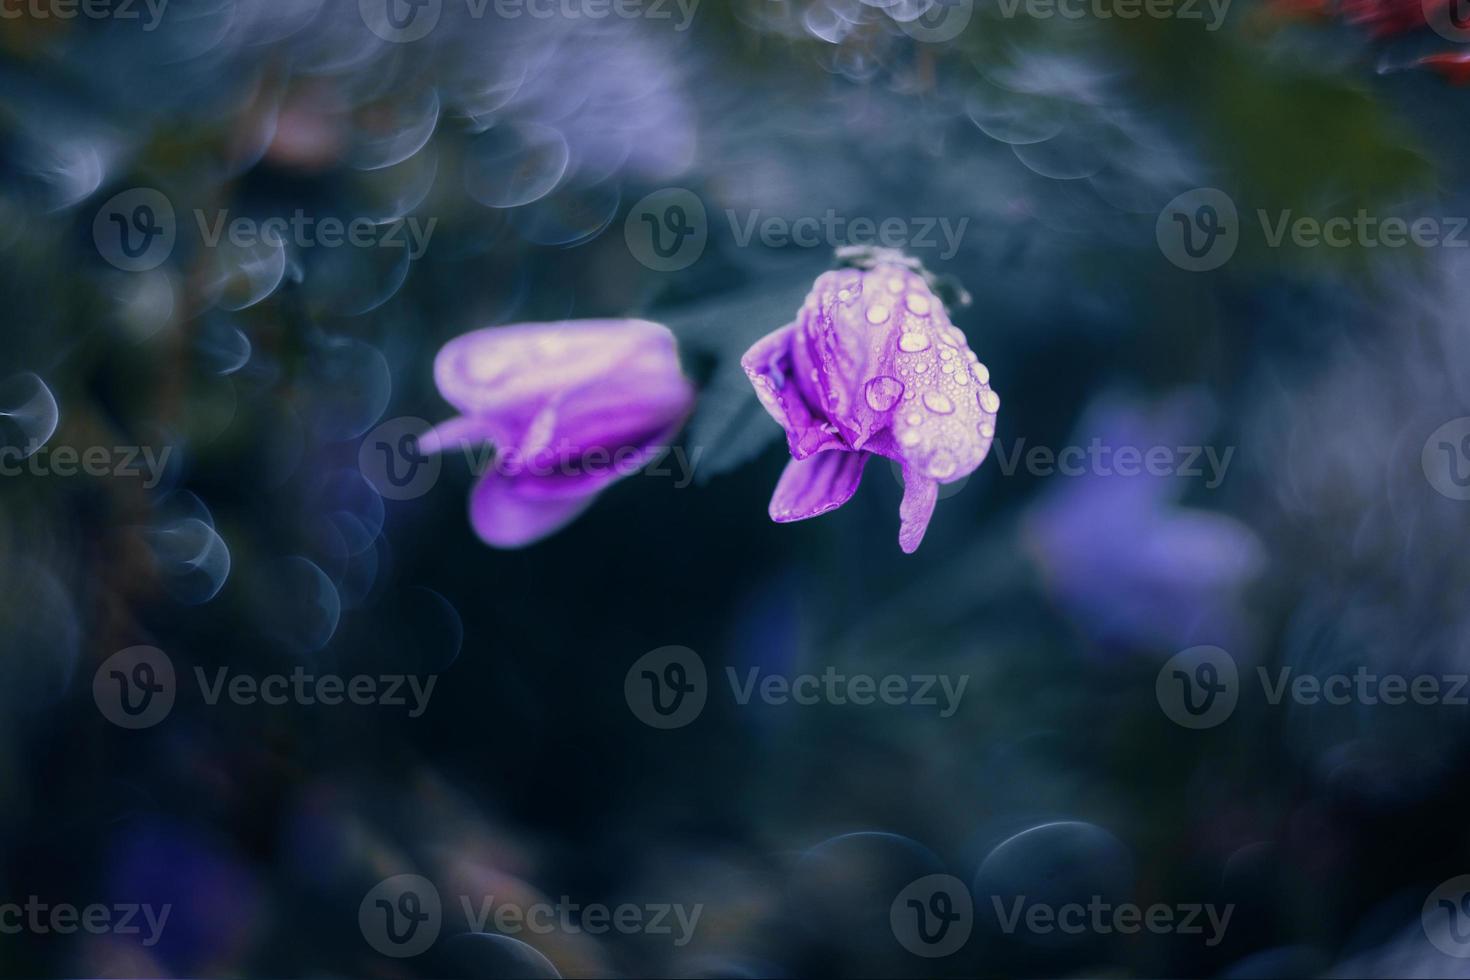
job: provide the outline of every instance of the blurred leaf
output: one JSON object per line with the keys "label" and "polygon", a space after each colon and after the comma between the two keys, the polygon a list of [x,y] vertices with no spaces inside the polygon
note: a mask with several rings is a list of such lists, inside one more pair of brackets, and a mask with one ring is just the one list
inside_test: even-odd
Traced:
{"label": "blurred leaf", "polygon": [[713,361],[713,369],[701,389],[698,405],[688,430],[690,443],[702,450],[696,480],[700,485],[751,460],[783,433],[760,405],[740,365],[740,357],[759,338],[793,320],[816,276],[828,266],[821,264],[804,257],[792,263],[793,268],[778,279],[765,279],[714,299],[685,308],[651,314],[653,318],[668,325],[678,337],[687,359],[692,355]]}

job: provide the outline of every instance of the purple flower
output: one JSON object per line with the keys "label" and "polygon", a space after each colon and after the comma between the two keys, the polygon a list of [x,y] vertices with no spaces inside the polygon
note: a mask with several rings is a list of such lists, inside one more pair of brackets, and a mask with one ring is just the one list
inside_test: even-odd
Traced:
{"label": "purple flower", "polygon": [[[1218,511],[1180,505],[1179,499],[1191,486],[1215,489],[1225,475],[1234,449],[1191,445],[1209,428],[1215,407],[1203,394],[1184,390],[1153,403],[1109,393],[1089,407],[1072,439],[1074,447],[1089,449],[1080,472],[1053,478],[1051,489],[1028,509],[1024,524],[1027,543],[1053,596],[1098,642],[1147,649],[1176,649],[1196,643],[1215,643],[1238,654],[1249,643],[1250,630],[1242,603],[1244,591],[1262,572],[1265,550],[1255,533],[1241,521]],[[1142,464],[1123,466],[1122,450],[1142,461],[1164,449],[1170,464],[1158,473]]]}
{"label": "purple flower", "polygon": [[678,431],[693,402],[693,388],[681,372],[674,337],[665,326],[642,320],[584,320],[522,324],[473,331],[448,342],[435,359],[435,381],[443,397],[462,413],[427,432],[419,444],[425,453],[490,444],[496,452],[496,466],[484,474],[471,495],[470,516],[477,534],[489,545],[505,548],[523,547],[556,531],[579,515],[603,488],[649,463]]}
{"label": "purple flower", "polygon": [[775,522],[803,520],[838,508],[855,493],[867,458],[877,454],[901,463],[905,485],[899,539],[902,550],[912,554],[922,540],[937,499],[938,485],[963,479],[984,460],[994,436],[999,397],[989,386],[989,375],[922,276],[897,257],[882,256],[868,269],[839,269],[819,276],[795,321],[760,340],[747,351],[741,362],[766,410],[785,428],[792,458],[778,483],[768,511]]}

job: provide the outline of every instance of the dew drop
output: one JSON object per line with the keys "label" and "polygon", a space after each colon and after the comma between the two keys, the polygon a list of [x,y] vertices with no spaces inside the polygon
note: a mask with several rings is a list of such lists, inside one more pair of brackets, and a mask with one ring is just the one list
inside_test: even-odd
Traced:
{"label": "dew drop", "polygon": [[963,386],[969,384],[969,377],[967,373],[963,371],[957,371],[954,376],[954,380],[956,384]]}
{"label": "dew drop", "polygon": [[1000,404],[1000,397],[992,390],[986,389],[979,392],[978,399],[980,407],[987,412],[993,414],[998,411]]}
{"label": "dew drop", "polygon": [[[910,353],[920,352],[929,348],[930,342],[926,334],[915,332],[901,334],[898,344],[901,350]],[[870,310],[868,319],[872,320],[872,311]]]}
{"label": "dew drop", "polygon": [[912,447],[917,445],[921,440],[921,433],[916,429],[908,429],[899,434],[898,439],[899,443],[905,447]]}
{"label": "dew drop", "polygon": [[906,299],[906,305],[909,311],[914,314],[920,316],[926,316],[930,311],[930,303],[928,298],[920,293],[910,293]]}
{"label": "dew drop", "polygon": [[947,360],[953,359],[955,356],[955,351],[953,347],[946,346],[941,348],[940,355],[942,359]]}
{"label": "dew drop", "polygon": [[904,385],[895,378],[888,376],[879,376],[869,381],[865,388],[867,404],[873,409],[880,412],[889,410],[898,401],[904,390]]}
{"label": "dew drop", "polygon": [[946,451],[942,450],[935,453],[930,459],[927,467],[929,475],[937,479],[944,479],[953,475],[958,465],[953,455]]}
{"label": "dew drop", "polygon": [[987,384],[989,380],[990,376],[988,369],[984,364],[977,361],[973,363],[971,369],[975,380],[981,384]]}
{"label": "dew drop", "polygon": [[929,368],[929,363],[925,361],[921,361],[915,365],[915,372],[918,374],[925,374]]}
{"label": "dew drop", "polygon": [[893,277],[888,280],[886,284],[888,289],[894,293],[898,293],[902,291],[903,287],[903,280],[897,277]]}
{"label": "dew drop", "polygon": [[954,362],[946,361],[941,364],[941,370],[946,374],[953,374],[955,371],[955,367]]}
{"label": "dew drop", "polygon": [[923,402],[928,409],[937,414],[951,414],[954,410],[954,405],[948,396],[938,391],[928,391],[923,394]]}
{"label": "dew drop", "polygon": [[867,308],[866,317],[869,323],[876,325],[884,323],[888,318],[890,314],[889,308],[880,304],[875,304]]}
{"label": "dew drop", "polygon": [[980,435],[986,438],[992,438],[995,433],[995,427],[993,421],[987,420],[979,424],[978,429]]}
{"label": "dew drop", "polygon": [[945,341],[952,344],[957,347],[965,343],[966,338],[963,332],[958,328],[951,325],[944,330],[942,335]]}

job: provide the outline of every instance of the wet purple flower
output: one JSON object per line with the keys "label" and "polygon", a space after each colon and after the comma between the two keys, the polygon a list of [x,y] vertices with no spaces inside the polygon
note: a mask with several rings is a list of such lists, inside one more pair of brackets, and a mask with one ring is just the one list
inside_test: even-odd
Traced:
{"label": "wet purple flower", "polygon": [[449,341],[435,359],[435,380],[442,395],[463,414],[434,428],[419,441],[424,452],[492,445],[497,456],[494,467],[483,474],[471,497],[470,518],[478,535],[491,546],[514,549],[534,542],[570,523],[608,485],[649,463],[678,431],[693,402],[693,388],[681,372],[674,336],[663,325],[641,320],[586,320],[525,324],[477,330]]}
{"label": "wet purple flower", "polygon": [[770,515],[777,523],[803,520],[838,508],[856,492],[866,460],[876,454],[901,463],[905,490],[900,509],[899,546],[910,554],[920,545],[935,505],[939,484],[961,480],[981,464],[992,443],[1000,397],[989,387],[989,371],[972,351],[923,276],[896,255],[883,254],[867,269],[840,269],[823,274],[814,285],[795,321],[760,340],[747,351],[741,362],[765,409],[785,428],[792,456],[770,500]]}

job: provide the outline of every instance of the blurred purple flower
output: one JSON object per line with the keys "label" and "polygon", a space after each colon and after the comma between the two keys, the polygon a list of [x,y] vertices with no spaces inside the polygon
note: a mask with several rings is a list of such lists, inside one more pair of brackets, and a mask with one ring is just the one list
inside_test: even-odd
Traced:
{"label": "blurred purple flower", "polygon": [[586,320],[524,324],[478,330],[449,341],[435,359],[435,379],[442,396],[462,413],[427,432],[419,444],[426,453],[491,444],[496,452],[496,466],[483,474],[471,497],[471,520],[478,535],[489,545],[505,548],[523,547],[559,530],[584,510],[602,489],[653,460],[677,432],[693,403],[693,388],[681,372],[675,339],[665,326],[642,320]]}
{"label": "blurred purple flower", "polygon": [[1179,471],[1160,475],[1143,466],[1125,475],[1110,464],[1088,467],[1080,474],[1054,478],[1053,489],[1031,508],[1025,523],[1027,541],[1055,598],[1100,642],[1171,648],[1194,642],[1213,642],[1231,648],[1243,638],[1238,606],[1242,589],[1259,575],[1264,561],[1262,545],[1250,527],[1229,516],[1177,505],[1178,499],[1191,484],[1190,472],[1198,468],[1206,486],[1221,477],[1229,462],[1224,450],[1184,445],[1208,428],[1210,405],[1203,396],[1183,393],[1150,406],[1110,396],[1093,403],[1071,441],[1077,447],[1102,446],[1112,451],[1135,448],[1144,460],[1155,447],[1169,449]]}
{"label": "blurred purple flower", "polygon": [[991,445],[1000,398],[990,389],[988,369],[977,359],[924,278],[897,255],[880,254],[870,269],[842,269],[824,273],[815,283],[795,321],[755,343],[741,360],[763,406],[785,428],[792,456],[770,500],[770,515],[777,523],[803,520],[838,508],[855,493],[868,457],[882,455],[902,464],[905,490],[900,509],[899,545],[908,554],[918,549],[937,501],[938,484],[959,481],[980,465]]}

